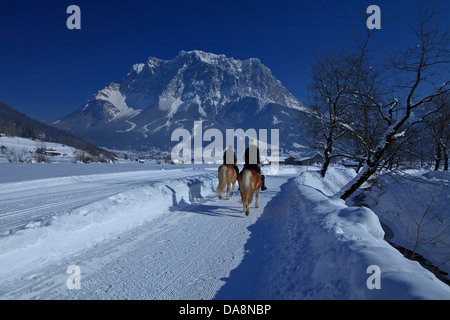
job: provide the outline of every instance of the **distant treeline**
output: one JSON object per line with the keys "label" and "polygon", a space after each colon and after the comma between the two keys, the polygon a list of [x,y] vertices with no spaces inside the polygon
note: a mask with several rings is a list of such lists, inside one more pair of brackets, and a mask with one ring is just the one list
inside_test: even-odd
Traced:
{"label": "distant treeline", "polygon": [[36,140],[58,143],[82,150],[92,155],[101,156],[105,159],[113,160],[116,156],[114,154],[106,150],[100,148],[91,143],[85,141],[59,129],[55,128],[33,119],[21,113],[7,105],[1,102],[0,103],[0,133],[4,133],[8,136],[14,136]]}

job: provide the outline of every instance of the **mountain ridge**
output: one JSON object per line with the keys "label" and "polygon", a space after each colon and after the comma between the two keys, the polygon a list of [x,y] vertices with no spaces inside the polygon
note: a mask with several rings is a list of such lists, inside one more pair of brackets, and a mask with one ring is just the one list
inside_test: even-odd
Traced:
{"label": "mountain ridge", "polygon": [[[131,148],[138,149],[146,146],[168,151],[174,145],[170,138],[170,133],[179,128],[192,129],[194,121],[204,121],[204,128],[213,127],[223,131],[228,128],[283,129],[292,129],[291,120],[297,118],[298,113],[306,111],[302,104],[293,96],[258,58],[240,60],[198,50],[190,51],[182,50],[173,60],[163,60],[150,56],[145,63],[138,63],[133,65],[127,75],[118,82],[114,82],[99,91],[76,111],[50,124],[67,130],[99,145],[111,148]],[[292,147],[292,140],[286,134],[283,141],[283,147]]]}

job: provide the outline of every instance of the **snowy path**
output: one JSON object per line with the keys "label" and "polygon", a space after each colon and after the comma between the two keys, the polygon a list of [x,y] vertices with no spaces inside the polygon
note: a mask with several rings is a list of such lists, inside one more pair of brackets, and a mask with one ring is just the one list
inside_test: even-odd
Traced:
{"label": "snowy path", "polygon": [[3,184],[0,194],[0,235],[6,235],[34,224],[40,224],[45,225],[52,217],[64,214],[74,209],[101,199],[104,199],[124,191],[144,186],[150,182],[164,181],[170,179],[198,175],[198,172],[179,169],[165,171],[155,170],[76,176],[63,177]]}
{"label": "snowy path", "polygon": [[[239,194],[237,190],[235,196],[229,201],[217,199],[212,193],[191,203],[179,203],[168,211],[134,228],[98,243],[93,246],[49,263],[45,263],[0,284],[0,298],[7,299],[212,299],[225,282],[231,271],[239,265],[244,256],[244,246],[250,236],[248,229],[261,215],[266,205],[279,191],[280,187],[293,176],[268,177],[270,189],[260,195],[260,209],[252,207],[249,218],[242,213],[242,205],[238,203]],[[74,182],[72,189],[65,183],[66,197],[76,189],[88,198],[95,188],[105,185],[98,196],[105,196],[122,188],[136,188],[146,180],[152,178],[138,173],[125,173],[122,180],[119,174],[107,177],[95,183],[91,180],[82,186],[89,185],[89,190],[81,191],[81,186]],[[67,277],[66,270],[69,265],[76,265],[80,267],[81,275],[81,290],[69,290],[66,285]],[[57,198],[52,200],[53,213],[63,211],[76,203],[58,206],[63,199]],[[180,176],[180,172],[166,172],[158,178],[166,180]],[[30,203],[28,210],[37,214],[39,209],[37,200]],[[186,176],[200,174],[193,170],[184,172]],[[9,208],[13,207],[14,200],[10,200]],[[30,187],[30,192],[39,198]],[[134,175],[141,176],[136,181]],[[2,209],[3,216],[7,210]],[[18,215],[23,214],[16,209]]]}

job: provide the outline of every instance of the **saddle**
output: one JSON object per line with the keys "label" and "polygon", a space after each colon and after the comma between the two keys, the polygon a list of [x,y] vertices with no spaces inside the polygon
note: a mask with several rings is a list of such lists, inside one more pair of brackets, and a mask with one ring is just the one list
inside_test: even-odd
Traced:
{"label": "saddle", "polygon": [[251,170],[255,172],[260,178],[262,182],[263,180],[262,175],[259,173],[254,169],[248,168],[244,168],[242,171],[246,169],[247,170]]}

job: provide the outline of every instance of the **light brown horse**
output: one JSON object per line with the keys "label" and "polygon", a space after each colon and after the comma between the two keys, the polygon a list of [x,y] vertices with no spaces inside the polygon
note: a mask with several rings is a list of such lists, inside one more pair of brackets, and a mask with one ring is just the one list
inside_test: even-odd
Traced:
{"label": "light brown horse", "polygon": [[248,169],[244,169],[238,176],[238,180],[243,207],[243,212],[248,216],[250,209],[250,205],[253,199],[253,195],[256,191],[255,209],[259,207],[258,201],[259,197],[259,192],[262,185],[262,181],[260,175],[256,171]]}
{"label": "light brown horse", "polygon": [[[219,184],[216,190],[217,196],[218,194],[219,199],[222,199],[222,193],[226,186],[227,188],[226,195],[226,200],[229,200],[232,196],[235,191],[235,187],[237,179],[237,175],[236,171],[232,165],[221,165],[218,170],[218,174]],[[230,188],[232,184],[233,186],[231,193],[230,192]]]}

